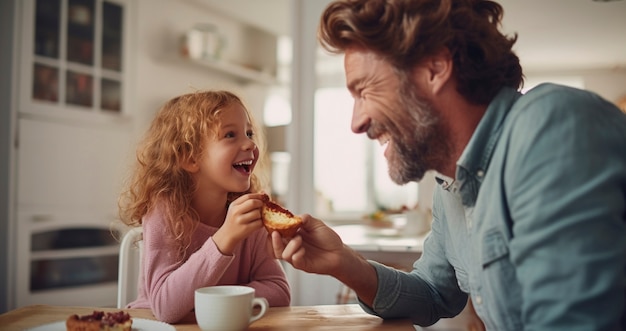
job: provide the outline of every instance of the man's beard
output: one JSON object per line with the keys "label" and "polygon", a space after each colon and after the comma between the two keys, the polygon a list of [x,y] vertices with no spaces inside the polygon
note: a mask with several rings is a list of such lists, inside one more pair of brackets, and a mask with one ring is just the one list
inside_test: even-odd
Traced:
{"label": "man's beard", "polygon": [[387,154],[387,158],[390,178],[396,183],[400,185],[413,181],[420,181],[428,170],[437,170],[442,168],[446,159],[450,154],[449,133],[439,114],[433,109],[431,103],[417,95],[415,86],[407,79],[401,80],[401,85],[398,105],[396,109],[401,115],[393,117],[393,122],[386,126],[391,139],[388,148],[392,148]]}

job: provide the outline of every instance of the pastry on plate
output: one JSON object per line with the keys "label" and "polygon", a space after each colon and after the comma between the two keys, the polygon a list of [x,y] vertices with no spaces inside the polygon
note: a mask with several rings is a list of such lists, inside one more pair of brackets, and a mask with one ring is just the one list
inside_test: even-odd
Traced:
{"label": "pastry on plate", "polygon": [[94,311],[92,314],[79,316],[75,314],[68,317],[66,321],[66,330],[69,331],[132,331],[132,320],[129,314],[123,311],[113,312]]}

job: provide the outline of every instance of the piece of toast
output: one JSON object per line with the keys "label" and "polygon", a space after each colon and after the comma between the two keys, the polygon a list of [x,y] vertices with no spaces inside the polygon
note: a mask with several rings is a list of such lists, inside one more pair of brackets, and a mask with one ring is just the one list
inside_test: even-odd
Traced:
{"label": "piece of toast", "polygon": [[276,203],[270,200],[269,196],[265,195],[263,198],[264,204],[262,211],[262,217],[263,225],[270,234],[275,231],[279,232],[284,238],[290,238],[294,236],[302,223],[302,219]]}

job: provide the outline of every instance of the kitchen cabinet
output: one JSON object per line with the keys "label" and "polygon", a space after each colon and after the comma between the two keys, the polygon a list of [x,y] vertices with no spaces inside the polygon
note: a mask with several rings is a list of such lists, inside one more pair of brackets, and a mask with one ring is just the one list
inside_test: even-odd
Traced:
{"label": "kitchen cabinet", "polygon": [[9,238],[13,252],[13,281],[11,306],[17,307],[33,304],[116,306],[118,243],[115,236],[122,228],[117,219],[117,201],[132,143],[133,115],[130,110],[129,65],[132,1],[122,0],[24,0],[16,2],[19,14],[17,21],[19,47],[18,72],[20,76],[15,109],[16,116],[15,159],[15,196],[14,235]]}
{"label": "kitchen cabinet", "polygon": [[108,119],[118,120],[128,115],[128,96],[125,91],[129,82],[128,76],[127,53],[130,46],[127,34],[129,26],[126,0],[26,0],[19,3],[22,15],[20,73],[20,114],[27,114],[42,119],[52,118],[66,120],[101,121]]}

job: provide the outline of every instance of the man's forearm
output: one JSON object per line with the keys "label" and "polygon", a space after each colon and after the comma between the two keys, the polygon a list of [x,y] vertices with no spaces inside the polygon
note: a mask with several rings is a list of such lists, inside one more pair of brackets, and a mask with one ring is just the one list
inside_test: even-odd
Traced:
{"label": "man's forearm", "polygon": [[342,260],[343,262],[333,276],[350,288],[355,291],[355,292],[361,301],[371,307],[376,296],[378,285],[378,277],[375,268],[360,255],[357,252],[346,246],[344,251],[345,256]]}

